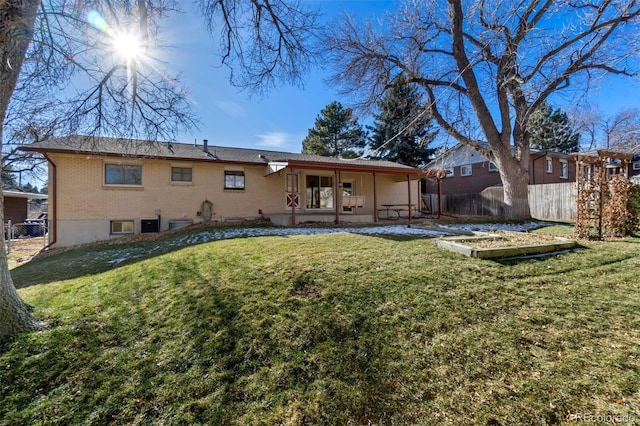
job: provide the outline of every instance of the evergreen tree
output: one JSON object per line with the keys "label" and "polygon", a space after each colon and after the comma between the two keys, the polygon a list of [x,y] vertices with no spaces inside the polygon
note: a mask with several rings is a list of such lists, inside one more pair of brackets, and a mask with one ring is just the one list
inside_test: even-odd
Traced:
{"label": "evergreen tree", "polygon": [[353,113],[352,109],[348,108],[344,108],[340,102],[334,101],[325,107],[316,118],[314,127],[309,129],[307,137],[304,139],[302,152],[308,154],[313,154],[332,157],[355,158],[361,155],[366,144],[366,133],[358,122],[357,118]]}
{"label": "evergreen tree", "polygon": [[[371,134],[369,141],[370,148],[377,151],[376,157],[406,165],[417,167],[425,165],[435,150],[428,147],[437,134],[437,130],[433,130],[431,114],[425,114],[421,97],[416,86],[405,84],[393,84],[378,104],[379,113],[374,116],[374,125],[369,127]],[[397,83],[402,80],[402,75],[396,78]]]}
{"label": "evergreen tree", "polygon": [[530,147],[536,149],[568,153],[578,151],[580,147],[580,134],[571,127],[567,114],[559,109],[554,109],[545,101],[541,107],[532,113],[528,121],[528,128],[530,135]]}
{"label": "evergreen tree", "polygon": [[5,189],[13,189],[17,187],[18,186],[18,182],[16,180],[15,176],[11,171],[6,168],[2,170],[1,174],[2,188]]}
{"label": "evergreen tree", "polygon": [[30,182],[25,183],[27,184],[22,185],[21,189],[25,192],[32,193],[39,193],[39,188],[38,190],[37,186],[33,186]]}

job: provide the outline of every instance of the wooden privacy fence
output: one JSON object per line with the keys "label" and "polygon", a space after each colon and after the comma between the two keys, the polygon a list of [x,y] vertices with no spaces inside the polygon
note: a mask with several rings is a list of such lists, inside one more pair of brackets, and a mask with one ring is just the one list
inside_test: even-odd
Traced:
{"label": "wooden privacy fence", "polygon": [[576,202],[577,191],[576,182],[563,183],[532,185],[529,186],[529,198],[531,213],[532,217],[542,219],[569,220],[575,220],[577,212],[577,200]]}
{"label": "wooden privacy fence", "polygon": [[[568,183],[529,185],[529,200],[532,217],[540,219],[557,220],[573,220],[576,216],[576,189],[575,182],[566,182]],[[442,212],[446,214],[471,215],[501,217],[504,209],[503,192],[503,187],[491,187],[485,189],[479,194],[442,195]],[[423,198],[428,210],[438,212],[438,199],[437,194],[423,194]]]}

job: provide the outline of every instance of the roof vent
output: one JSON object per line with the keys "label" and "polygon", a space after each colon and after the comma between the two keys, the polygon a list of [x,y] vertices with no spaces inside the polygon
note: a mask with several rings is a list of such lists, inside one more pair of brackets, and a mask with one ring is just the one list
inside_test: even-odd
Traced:
{"label": "roof vent", "polygon": [[264,160],[266,160],[266,158],[264,154],[258,154],[259,159]]}

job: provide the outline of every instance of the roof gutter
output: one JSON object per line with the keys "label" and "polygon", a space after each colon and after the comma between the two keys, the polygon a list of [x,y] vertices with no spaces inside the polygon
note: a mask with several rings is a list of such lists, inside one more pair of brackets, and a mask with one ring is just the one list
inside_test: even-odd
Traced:
{"label": "roof gutter", "polygon": [[406,167],[390,167],[351,163],[347,160],[343,163],[330,162],[326,163],[295,160],[288,160],[287,164],[289,168],[304,169],[329,170],[337,170],[351,172],[373,172],[385,174],[408,174],[421,177],[427,174],[427,172],[421,169]]}
{"label": "roof gutter", "polygon": [[[57,166],[45,152],[43,154],[45,158],[51,166],[52,171],[50,174],[51,182],[49,182],[49,200],[53,202],[53,210],[50,215],[53,219],[53,233],[50,232],[51,237],[49,243],[43,249],[48,249],[52,247],[57,241]],[[51,203],[48,204],[51,206]]]}

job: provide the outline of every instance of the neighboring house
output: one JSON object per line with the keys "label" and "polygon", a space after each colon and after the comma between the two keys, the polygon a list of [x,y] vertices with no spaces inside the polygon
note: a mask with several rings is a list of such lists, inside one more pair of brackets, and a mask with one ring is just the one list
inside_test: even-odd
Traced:
{"label": "neighboring house", "polygon": [[304,222],[378,222],[381,213],[389,213],[389,204],[419,209],[419,181],[430,172],[386,161],[352,160],[273,151],[209,146],[206,141],[201,145],[102,138],[70,137],[37,142],[22,149],[42,153],[49,162],[49,217],[52,247],[66,246],[108,239],[115,236],[165,230],[204,220],[227,221],[265,217],[277,224],[288,225]]}
{"label": "neighboring house", "polygon": [[4,204],[4,219],[5,223],[9,221],[13,223],[24,223],[28,218],[28,200],[44,200],[48,198],[47,194],[29,193],[13,190],[3,190]]}
{"label": "neighboring house", "polygon": [[[492,162],[467,145],[459,144],[436,157],[428,164],[426,169],[444,169],[450,172],[441,182],[442,194],[448,195],[465,194],[478,194],[488,187],[503,185],[497,167]],[[529,172],[529,185],[568,182],[575,182],[575,162],[570,155],[558,152],[534,150],[532,148],[530,157]],[[428,180],[424,192],[429,193],[437,193],[436,181]]]}
{"label": "neighboring house", "polygon": [[631,177],[640,175],[640,154],[634,154],[629,165],[628,172],[628,176]]}

